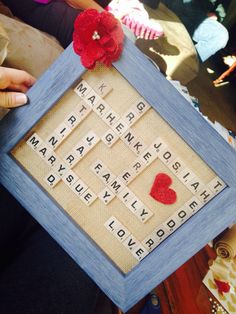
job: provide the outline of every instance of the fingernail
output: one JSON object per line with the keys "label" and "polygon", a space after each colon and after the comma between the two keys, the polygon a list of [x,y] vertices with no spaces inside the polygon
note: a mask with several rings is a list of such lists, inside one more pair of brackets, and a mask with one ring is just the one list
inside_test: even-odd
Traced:
{"label": "fingernail", "polygon": [[27,103],[28,101],[28,99],[26,95],[21,93],[17,94],[15,96],[15,104],[18,105],[23,105]]}

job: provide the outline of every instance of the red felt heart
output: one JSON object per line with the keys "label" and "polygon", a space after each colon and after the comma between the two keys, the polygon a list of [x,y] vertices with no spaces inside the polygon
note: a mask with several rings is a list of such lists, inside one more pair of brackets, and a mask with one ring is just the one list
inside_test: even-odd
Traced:
{"label": "red felt heart", "polygon": [[156,175],[154,182],[151,189],[150,194],[155,200],[164,204],[172,204],[176,202],[177,197],[176,192],[168,187],[172,184],[172,180],[168,175],[163,173],[160,173]]}
{"label": "red felt heart", "polygon": [[230,287],[229,283],[215,279],[214,280],[216,285],[219,293],[223,295],[223,293],[228,293],[230,291]]}

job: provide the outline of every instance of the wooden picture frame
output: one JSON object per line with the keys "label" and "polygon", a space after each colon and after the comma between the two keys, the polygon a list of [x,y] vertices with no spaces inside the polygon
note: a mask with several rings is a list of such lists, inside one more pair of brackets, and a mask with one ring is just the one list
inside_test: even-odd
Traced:
{"label": "wooden picture frame", "polygon": [[80,63],[80,59],[74,52],[72,46],[68,47],[64,52],[29,91],[30,105],[13,110],[0,122],[0,181],[12,194],[99,286],[124,312],[129,309],[217,235],[236,220],[235,204],[236,200],[236,153],[225,141],[186,100],[179,93],[138,49],[126,39],[121,59],[113,65],[118,71],[140,94],[176,132],[226,184],[226,188],[211,200],[200,210],[157,247],[127,274],[123,274],[92,240],[74,223],[57,203],[39,185],[21,166],[10,153],[28,132],[54,105],[62,96],[81,76],[86,71]]}

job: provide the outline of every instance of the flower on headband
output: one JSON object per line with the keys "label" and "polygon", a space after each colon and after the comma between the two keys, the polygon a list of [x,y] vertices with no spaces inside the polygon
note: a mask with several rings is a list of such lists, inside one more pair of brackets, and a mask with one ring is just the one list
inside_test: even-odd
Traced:
{"label": "flower on headband", "polygon": [[104,11],[100,13],[94,9],[89,9],[82,12],[76,19],[74,24],[73,43],[74,50],[77,54],[81,56],[81,62],[83,66],[89,69],[93,69],[95,66],[97,61],[103,63],[107,66],[110,66],[112,62],[118,60],[122,51],[123,47],[124,34],[120,23],[111,13]]}

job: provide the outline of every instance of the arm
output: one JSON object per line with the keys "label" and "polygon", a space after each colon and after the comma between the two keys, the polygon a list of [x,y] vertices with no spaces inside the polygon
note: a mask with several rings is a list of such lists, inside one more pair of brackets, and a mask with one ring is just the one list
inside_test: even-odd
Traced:
{"label": "arm", "polygon": [[66,3],[72,7],[79,9],[86,9],[91,8],[95,9],[99,11],[102,11],[103,9],[101,6],[94,1],[92,0],[65,0]]}

